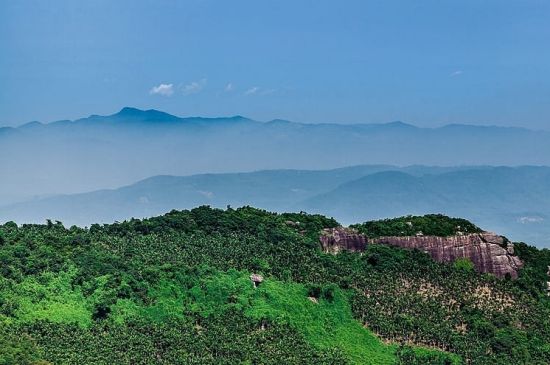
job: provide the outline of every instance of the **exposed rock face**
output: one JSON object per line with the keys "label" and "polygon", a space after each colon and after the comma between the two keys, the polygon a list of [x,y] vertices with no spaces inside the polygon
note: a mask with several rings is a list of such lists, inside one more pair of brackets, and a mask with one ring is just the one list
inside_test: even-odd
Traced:
{"label": "exposed rock face", "polygon": [[396,236],[373,238],[369,239],[353,230],[345,228],[335,228],[324,231],[320,239],[322,247],[325,252],[334,253],[344,250],[359,252],[364,250],[367,244],[384,244],[412,249],[418,249],[427,253],[435,260],[439,262],[451,262],[460,258],[469,258],[479,272],[491,273],[499,277],[505,277],[508,273],[513,279],[517,278],[517,272],[523,265],[522,261],[514,255],[512,243],[506,244],[502,236],[487,232],[446,237],[426,236],[408,236],[400,237]]}
{"label": "exposed rock face", "polygon": [[467,258],[471,260],[477,270],[481,272],[492,273],[499,277],[505,277],[507,273],[513,278],[517,278],[517,270],[524,265],[519,258],[513,255],[513,244],[510,243],[506,244],[501,236],[491,233],[485,232],[483,233],[471,234],[459,236],[441,237],[430,236],[398,237],[382,237],[375,239],[369,240],[369,243],[381,243],[405,248],[418,249],[428,253],[437,261],[442,262],[451,262],[459,258]]}
{"label": "exposed rock face", "polygon": [[367,243],[367,236],[360,234],[354,229],[341,227],[324,229],[320,238],[321,244],[324,252],[335,254],[342,250],[345,250],[353,252],[361,252],[365,250]]}

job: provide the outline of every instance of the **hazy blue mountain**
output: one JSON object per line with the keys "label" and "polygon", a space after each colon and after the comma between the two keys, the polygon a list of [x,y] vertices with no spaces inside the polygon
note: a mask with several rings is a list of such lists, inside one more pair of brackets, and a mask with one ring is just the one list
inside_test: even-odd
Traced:
{"label": "hazy blue mountain", "polygon": [[121,188],[69,195],[52,196],[0,207],[0,221],[14,220],[18,222],[44,222],[47,218],[60,220],[67,224],[89,225],[93,222],[109,222],[131,218],[153,216],[174,209],[184,209],[206,204],[218,207],[251,205],[275,211],[295,211],[302,210],[330,215],[345,223],[412,214],[440,213],[468,218],[481,226],[506,235],[513,239],[550,247],[550,167],[496,167],[482,166],[444,167],[412,166],[400,168],[388,165],[368,165],[320,171],[304,170],[279,170],[223,174],[205,174],[189,176],[155,176]]}
{"label": "hazy blue mountain", "polygon": [[394,171],[375,173],[341,185],[331,191],[308,199],[302,203],[302,208],[312,212],[320,212],[337,217],[345,222],[359,221],[411,214],[444,213],[449,215],[466,217],[480,225],[506,235],[516,240],[523,240],[550,247],[550,227],[548,223],[550,216],[550,167],[485,167],[418,176],[414,176],[400,171]]}
{"label": "hazy blue mountain", "polygon": [[[15,220],[23,222],[40,222],[47,218],[61,219],[64,223],[85,225],[94,222],[107,222],[124,219],[135,216],[143,217],[150,216],[173,209],[192,207],[206,204],[217,206],[255,204],[261,207],[284,210],[303,200],[331,190],[348,181],[373,173],[395,169],[393,166],[375,165],[353,167],[324,171],[280,170],[245,173],[215,174],[205,174],[189,176],[155,176],[118,189],[96,191],[88,193],[56,196],[37,199],[0,208],[0,218],[7,220]],[[419,171],[426,169],[418,166]]]}
{"label": "hazy blue mountain", "polygon": [[517,128],[485,127],[462,125],[451,125],[439,128],[420,128],[401,122],[382,124],[306,124],[280,120],[260,122],[240,116],[220,118],[182,118],[159,111],[124,108],[120,112],[107,116],[96,115],[73,121],[66,120],[45,124],[34,122],[15,128],[0,128],[0,165],[3,171],[1,182],[0,205],[32,197],[64,193],[68,194],[127,185],[150,176],[249,171],[269,169],[329,169],[346,165],[385,164],[402,166],[415,164],[448,166],[465,165],[518,165],[523,164],[550,165],[550,133]]}

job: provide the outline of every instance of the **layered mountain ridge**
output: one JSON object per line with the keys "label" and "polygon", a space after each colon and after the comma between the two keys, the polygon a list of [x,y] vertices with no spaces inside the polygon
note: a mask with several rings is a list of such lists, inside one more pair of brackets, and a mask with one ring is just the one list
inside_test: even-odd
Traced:
{"label": "layered mountain ridge", "polygon": [[30,197],[64,193],[68,194],[122,186],[156,175],[188,175],[202,173],[220,173],[274,169],[330,169],[348,165],[380,164],[402,166],[419,164],[445,166],[472,165],[550,165],[550,133],[517,128],[486,127],[455,125],[438,128],[422,128],[400,122],[381,124],[309,124],[286,121],[259,122],[240,116],[213,118],[190,117],[182,118],[156,110],[142,110],[127,107],[114,114],[105,116],[94,115],[74,121],[62,121],[44,124],[33,123],[17,128],[4,128],[0,130],[0,163],[6,171],[19,171],[17,174],[4,174],[0,196],[0,206]]}
{"label": "layered mountain ridge", "polygon": [[246,173],[218,174],[206,174],[187,176],[157,176],[117,189],[48,197],[0,207],[0,221],[33,222],[39,223],[49,219],[85,226],[95,222],[107,223],[137,217],[148,217],[173,209],[180,209],[203,205],[219,207],[252,205],[276,211],[300,210],[330,215],[345,223],[413,214],[442,213],[452,216],[462,216],[492,231],[499,232],[516,241],[524,241],[544,247],[550,247],[550,230],[547,223],[550,216],[550,168],[532,166],[512,167],[471,166],[453,167],[366,165],[330,170],[271,170]]}

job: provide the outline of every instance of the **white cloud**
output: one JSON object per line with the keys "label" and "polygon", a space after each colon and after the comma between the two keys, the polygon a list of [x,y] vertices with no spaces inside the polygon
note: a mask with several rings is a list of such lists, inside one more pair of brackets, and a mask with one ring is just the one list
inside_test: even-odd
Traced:
{"label": "white cloud", "polygon": [[234,87],[232,83],[229,83],[225,86],[224,91],[226,92],[230,92],[234,90]]}
{"label": "white cloud", "polygon": [[463,71],[461,70],[457,70],[453,72],[449,75],[452,77],[461,76],[459,75],[463,74]]}
{"label": "white cloud", "polygon": [[188,84],[183,86],[183,91],[184,95],[188,95],[197,93],[201,91],[206,85],[207,81],[208,80],[204,78],[198,81],[194,81]]}
{"label": "white cloud", "polygon": [[244,95],[258,95],[263,96],[272,94],[276,92],[278,90],[276,89],[267,89],[256,86],[250,88],[244,92]]}
{"label": "white cloud", "polygon": [[156,95],[169,96],[173,95],[174,91],[173,84],[161,84],[157,86],[155,86],[151,89],[149,93],[152,95]]}
{"label": "white cloud", "polygon": [[261,89],[258,87],[252,87],[247,90],[246,89],[245,95],[253,95],[257,93]]}
{"label": "white cloud", "polygon": [[209,199],[212,199],[214,197],[214,193],[210,191],[206,191],[198,190],[197,192],[202,195]]}
{"label": "white cloud", "polygon": [[544,221],[544,218],[537,216],[522,216],[517,219],[518,222],[522,224],[534,223],[538,223]]}

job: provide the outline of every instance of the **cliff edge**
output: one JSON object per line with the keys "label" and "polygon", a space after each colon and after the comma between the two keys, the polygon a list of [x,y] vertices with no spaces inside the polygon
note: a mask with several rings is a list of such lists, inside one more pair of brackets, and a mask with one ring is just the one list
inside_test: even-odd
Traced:
{"label": "cliff edge", "polygon": [[383,244],[410,249],[417,249],[427,253],[435,260],[439,262],[452,262],[460,258],[467,258],[473,263],[476,270],[485,273],[490,273],[502,278],[508,275],[513,279],[517,278],[519,269],[523,267],[523,262],[514,253],[513,244],[509,242],[503,237],[490,232],[475,233],[443,237],[437,236],[390,236],[370,238],[352,228],[337,227],[323,230],[320,239],[323,252],[335,254],[342,250],[354,252],[363,252],[368,244]]}

